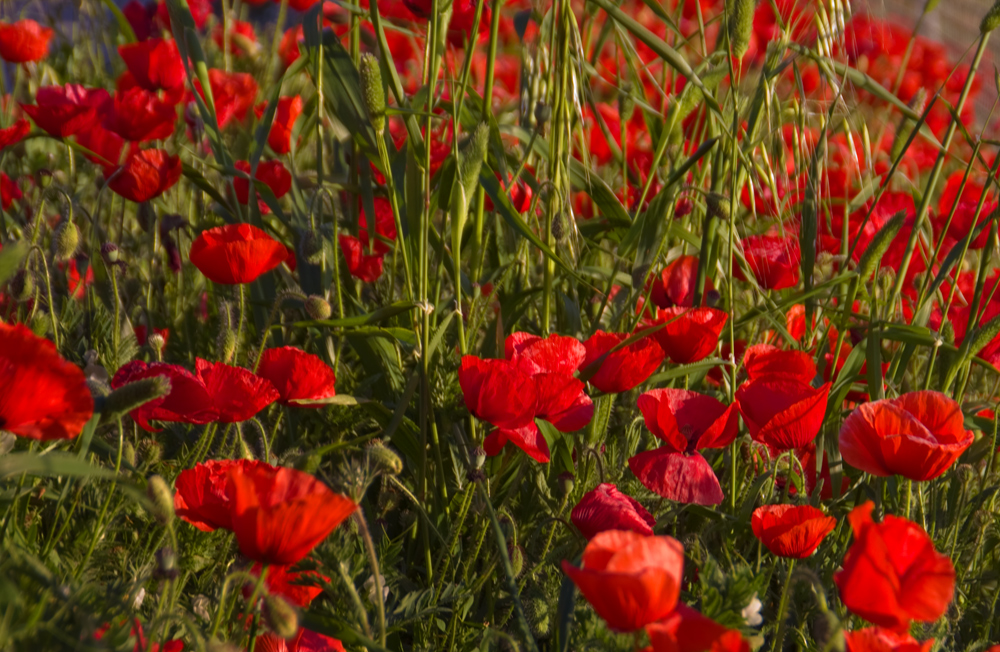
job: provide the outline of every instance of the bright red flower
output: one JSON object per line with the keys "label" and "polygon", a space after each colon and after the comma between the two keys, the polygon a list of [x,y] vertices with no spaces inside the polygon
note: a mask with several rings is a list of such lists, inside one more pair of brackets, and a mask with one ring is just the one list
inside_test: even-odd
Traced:
{"label": "bright red flower", "polygon": [[614,484],[602,483],[583,496],[571,512],[571,521],[589,541],[600,532],[610,530],[626,530],[648,536],[652,536],[655,519],[636,499],[620,492]]}
{"label": "bright red flower", "polygon": [[145,149],[133,151],[129,154],[124,163],[113,172],[104,171],[110,189],[123,198],[139,203],[145,202],[157,197],[175,185],[182,173],[182,165],[179,157],[170,155],[163,149]]}
{"label": "bright red flower", "polygon": [[8,210],[14,200],[19,200],[23,197],[22,192],[15,181],[11,180],[5,173],[0,172],[0,207],[4,210]]}
{"label": "bright red flower", "polygon": [[300,628],[297,634],[291,639],[287,640],[280,638],[269,632],[256,637],[255,652],[346,652],[343,644],[338,640],[304,628]]}
{"label": "bright red flower", "polygon": [[[374,226],[376,234],[372,248],[375,254],[380,256],[389,253],[391,249],[390,242],[394,242],[397,237],[394,214],[389,199],[382,197],[374,197],[373,207],[375,215]],[[360,208],[361,220],[359,228],[358,239],[366,245],[370,243],[369,228],[371,220],[362,204]]]}
{"label": "bright red flower", "polygon": [[203,231],[192,244],[189,254],[189,259],[207,278],[216,283],[231,285],[251,283],[263,274],[275,268],[288,257],[287,249],[261,229],[250,224],[230,224]]}
{"label": "bright red flower", "polygon": [[11,325],[0,323],[0,429],[34,440],[70,439],[76,437],[93,415],[94,403],[81,369],[61,358],[53,343],[35,335],[23,324]]}
{"label": "bright red flower", "polygon": [[383,272],[383,254],[368,254],[366,244],[354,236],[346,235],[339,235],[339,241],[348,271],[354,277],[368,283],[374,283],[380,278]]}
{"label": "bright red flower", "polygon": [[275,467],[262,463],[255,466],[234,466],[229,469],[229,492],[232,498],[232,527],[241,551],[247,557],[263,564],[291,565],[303,559],[345,519],[355,511],[356,504],[345,496],[335,493],[313,476],[290,468]]}
{"label": "bright red flower", "polygon": [[[277,155],[284,155],[289,153],[291,149],[291,138],[292,130],[296,121],[303,111],[303,102],[299,95],[288,97],[280,97],[276,108],[268,137],[268,145]],[[266,102],[258,105],[254,108],[255,116],[259,119],[263,117],[267,108]]]}
{"label": "bright red flower", "polygon": [[[697,256],[685,255],[674,260],[666,266],[662,272],[653,282],[650,294],[651,301],[659,308],[669,308],[677,306],[690,307],[694,306],[694,296],[696,289],[699,260]],[[715,290],[710,278],[705,278],[705,295]]]}
{"label": "bright red flower", "polygon": [[170,91],[183,86],[186,78],[185,69],[177,46],[173,39],[151,38],[137,43],[119,46],[118,51],[129,71],[139,86],[149,91],[165,90]]}
{"label": "bright red flower", "polygon": [[507,428],[498,428],[490,432],[484,439],[483,448],[487,455],[492,457],[499,454],[508,442],[512,443],[537,462],[546,464],[550,459],[550,450],[546,441],[536,424],[533,422],[525,426],[513,429]]}
{"label": "bright red flower", "polygon": [[0,58],[11,63],[22,63],[39,61],[47,57],[50,42],[55,32],[51,29],[40,25],[35,20],[25,19],[12,24],[0,21]]}
{"label": "bright red flower", "polygon": [[63,86],[48,86],[37,89],[35,105],[22,105],[23,109],[39,127],[54,137],[63,138],[91,128],[100,121],[100,113],[110,101],[110,96],[105,89],[89,89],[77,84],[67,84]]}
{"label": "bright red flower", "polygon": [[[501,191],[507,195],[514,210],[519,213],[523,213],[529,209],[531,205],[533,196],[531,188],[522,180],[520,180],[510,188],[511,184],[512,174],[508,172],[508,177],[506,181],[502,178],[501,173],[495,172],[496,177],[500,182]],[[491,199],[486,195],[484,203],[484,207],[486,211],[493,211],[495,207]]]}
{"label": "bright red flower", "polygon": [[574,374],[583,363],[587,354],[585,346],[576,338],[554,334],[544,338],[524,332],[514,332],[505,339],[505,358],[516,362],[529,374],[549,373]]}
{"label": "bright red flower", "polygon": [[[212,13],[212,5],[211,0],[187,0],[187,4],[196,27],[201,30],[207,22],[209,17]],[[171,31],[171,23],[168,8],[165,0],[160,0],[156,8],[156,17],[164,30]]]}
{"label": "bright red flower", "polygon": [[918,642],[907,633],[900,633],[877,627],[870,627],[863,629],[844,632],[846,647],[847,652],[930,652],[935,640],[931,639],[923,642]]}
{"label": "bright red flower", "polygon": [[12,125],[6,128],[0,129],[0,150],[18,143],[30,132],[30,123],[24,118],[18,120]]}
{"label": "bright red flower", "polygon": [[689,452],[706,448],[724,448],[734,441],[738,433],[738,410],[735,404],[727,407],[713,397],[682,389],[665,388],[648,391],[638,397],[637,403],[648,429],[675,452]]}
{"label": "bright red flower", "polygon": [[[290,173],[279,160],[260,162],[257,167],[255,178],[269,187],[278,200],[291,190],[292,178]],[[249,201],[250,187],[250,180],[241,176],[234,176],[233,183],[237,199],[240,203],[246,205]],[[237,161],[234,165],[237,170],[249,175],[251,171],[251,167],[248,161]],[[271,211],[268,206],[260,197],[259,193],[255,191],[259,209],[262,214],[267,214]]]}
{"label": "bright red flower", "polygon": [[[601,363],[597,371],[590,377],[589,382],[600,391],[606,393],[615,393],[627,391],[647,380],[662,363],[664,358],[664,352],[654,339],[645,337],[607,356]],[[605,354],[630,336],[623,333],[608,333],[598,329],[584,344],[586,351],[586,357],[582,366],[584,369],[593,364]]]}
{"label": "bright red flower", "polygon": [[256,373],[271,382],[277,390],[280,396],[278,400],[281,404],[310,408],[321,408],[323,404],[298,403],[298,401],[320,400],[335,396],[335,371],[319,357],[294,347],[269,348],[263,352]]}
{"label": "bright red flower", "polygon": [[687,453],[674,451],[670,446],[664,446],[637,454],[628,460],[629,468],[645,487],[660,496],[682,504],[716,505],[722,502],[724,495],[719,481],[707,460],[698,452]]}
{"label": "bright red flower", "polygon": [[874,523],[871,516],[875,505],[870,501],[855,508],[848,517],[854,534],[854,541],[843,560],[842,569],[834,575],[843,604],[852,612],[874,624],[900,632],[908,630],[911,620],[932,622],[944,615],[954,594],[955,571],[951,561],[947,556],[936,551],[932,540],[916,523],[887,514],[882,523]]}
{"label": "bright red flower", "polygon": [[175,108],[159,99],[156,94],[136,86],[123,92],[116,92],[109,111],[103,121],[103,127],[127,140],[135,142],[143,142],[168,138],[173,134],[177,116]]}
{"label": "bright red flower", "polygon": [[180,473],[175,482],[174,507],[176,515],[202,531],[210,532],[220,528],[232,530],[233,499],[228,477],[229,471],[232,467],[257,466],[265,463],[247,460],[208,460]]}
{"label": "bright red flower", "polygon": [[730,630],[686,605],[678,604],[675,610],[664,619],[646,626],[646,631],[649,636],[653,652],[750,652],[750,647],[738,630]]}
{"label": "bright red flower", "polygon": [[746,350],[743,361],[749,380],[753,381],[765,378],[794,380],[806,384],[810,383],[815,379],[817,371],[811,355],[805,352],[796,350],[786,350],[767,344],[759,344],[750,347]]}
{"label": "bright red flower", "polygon": [[128,383],[151,377],[164,376],[170,381],[171,389],[167,395],[149,402],[130,412],[132,419],[147,432],[159,432],[149,424],[151,420],[196,424],[210,423],[216,419],[217,415],[212,398],[204,382],[187,370],[177,365],[159,362],[147,363],[137,360],[128,363],[119,368],[111,382],[111,388],[116,389]]}
{"label": "bright red flower", "polygon": [[[322,594],[324,588],[318,582],[330,580],[315,571],[290,571],[288,566],[270,566],[265,581],[267,591],[273,595],[279,595],[285,598],[292,604],[300,608],[304,608],[310,605],[315,598]],[[244,585],[242,593],[245,599],[249,599],[253,595],[253,583],[248,582]],[[258,563],[253,565],[249,571],[253,575],[259,577],[263,565]],[[313,580],[313,584],[303,583],[309,580]]]}
{"label": "bright red flower", "polygon": [[590,422],[594,410],[592,400],[584,393],[585,383],[571,376],[560,373],[541,373],[533,376],[536,388],[536,399],[535,416],[549,422],[560,432],[574,432],[582,429]]}
{"label": "bright red flower", "polygon": [[960,405],[948,396],[935,391],[919,391],[908,393],[894,399],[888,399],[862,404],[845,420],[840,431],[840,448],[844,461],[849,465],[877,476],[901,475],[911,480],[924,481],[933,479],[944,473],[973,442],[973,433],[964,429],[964,417]]}
{"label": "bright red flower", "polygon": [[[216,69],[209,69],[209,81],[213,97],[219,127],[223,128],[234,119],[243,122],[249,110],[253,107],[258,90],[258,86],[252,75],[245,73],[229,73]],[[200,84],[196,84],[197,90],[201,93]]]}
{"label": "bright red flower", "polygon": [[458,375],[467,409],[477,418],[502,429],[515,430],[533,424],[536,405],[536,386],[533,378],[515,363],[507,360],[481,359],[467,354],[462,359]]}
{"label": "bright red flower", "polygon": [[505,343],[505,357],[517,364],[521,370],[535,380],[537,398],[535,416],[548,421],[561,432],[572,432],[587,426],[593,414],[593,402],[584,392],[585,384],[572,376],[585,358],[586,350],[582,343],[574,338],[554,334],[544,339],[521,331],[508,336]]}
{"label": "bright red flower", "polygon": [[150,38],[153,34],[156,28],[154,20],[156,9],[155,5],[146,6],[136,0],[131,0],[122,8],[122,12],[128,21],[136,37],[137,41],[144,41]]}
{"label": "bright red flower", "polygon": [[[798,285],[801,254],[797,236],[755,235],[742,239],[740,244],[749,269],[760,287],[767,290],[780,290]],[[741,280],[747,280],[741,265],[734,264],[734,275]]]}
{"label": "bright red flower", "polygon": [[216,420],[223,423],[232,423],[246,421],[278,399],[279,394],[270,381],[256,375],[248,370],[218,362],[212,363],[200,358],[196,358],[196,371],[199,379],[205,384],[218,415]]}
{"label": "bright red flower", "polygon": [[656,323],[667,323],[662,329],[653,334],[662,349],[671,360],[678,364],[686,364],[702,360],[714,351],[718,343],[719,336],[728,319],[728,314],[721,310],[708,307],[687,308],[682,306],[658,310]]}
{"label": "bright red flower", "polygon": [[684,557],[683,546],[675,539],[665,536],[647,536],[630,531],[610,530],[599,533],[590,540],[583,553],[581,569],[564,560],[562,568],[610,629],[619,632],[632,632],[663,618],[673,611],[677,603],[683,571]]}
{"label": "bright red flower", "polygon": [[117,134],[107,130],[96,124],[91,128],[81,131],[75,137],[78,144],[93,153],[83,153],[87,159],[101,166],[108,175],[118,167],[121,160],[121,153],[126,141]]}
{"label": "bright red flower", "polygon": [[812,554],[823,540],[836,526],[837,522],[835,518],[828,516],[818,509],[809,505],[795,506],[787,504],[767,505],[757,508],[752,514],[751,525],[755,536],[774,554],[781,557],[800,559],[807,557]]}
{"label": "bright red flower", "polygon": [[831,384],[827,383],[817,389],[805,383],[779,378],[764,377],[758,380],[746,382],[737,389],[735,397],[741,414],[754,440],[764,443],[778,450],[797,449],[811,442],[817,436],[825,414]]}

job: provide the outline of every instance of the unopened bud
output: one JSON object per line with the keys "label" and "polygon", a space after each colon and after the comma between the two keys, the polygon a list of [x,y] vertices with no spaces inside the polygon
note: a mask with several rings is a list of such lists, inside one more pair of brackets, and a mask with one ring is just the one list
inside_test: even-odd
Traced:
{"label": "unopened bud", "polygon": [[472,196],[479,183],[479,177],[483,162],[486,158],[489,136],[489,126],[484,122],[478,125],[459,152],[458,168],[461,185],[467,198]]}
{"label": "unopened bud", "polygon": [[331,306],[324,298],[317,295],[310,295],[305,302],[305,311],[312,319],[321,320],[327,319],[331,316],[332,312]]}
{"label": "unopened bud", "polygon": [[941,325],[939,333],[944,342],[950,345],[954,344],[955,340],[955,331],[954,326],[951,321],[946,321]]}
{"label": "unopened bud", "polygon": [[318,470],[322,460],[322,456],[314,453],[301,455],[294,460],[293,465],[295,469],[309,474],[313,474]]}
{"label": "unopened bud", "polygon": [[300,250],[303,257],[309,264],[317,264],[322,260],[323,244],[321,238],[311,229],[303,232],[300,239]]}
{"label": "unopened bud", "polygon": [[631,85],[626,83],[621,89],[618,94],[619,116],[622,123],[626,122],[632,117],[635,106],[635,101],[632,95]]}
{"label": "unopened bud", "polygon": [[162,357],[162,352],[166,344],[166,341],[160,333],[153,332],[152,334],[148,335],[146,343],[157,355],[158,357]]}
{"label": "unopened bud", "polygon": [[10,283],[10,289],[12,298],[19,303],[23,303],[34,297],[35,291],[35,284],[33,276],[25,269],[21,269],[15,275]]}
{"label": "unopened bud", "polygon": [[398,454],[380,442],[372,446],[367,449],[369,459],[375,470],[380,473],[387,475],[395,476],[402,472],[403,468],[402,460]]}
{"label": "unopened bud", "polygon": [[156,213],[154,207],[148,202],[143,202],[138,205],[137,216],[137,221],[144,232],[149,233],[150,230],[156,222]]}
{"label": "unopened bud", "polygon": [[68,219],[64,219],[60,224],[54,235],[54,246],[55,260],[58,262],[66,262],[74,256],[78,248],[80,239],[79,231],[75,224]]}
{"label": "unopened bud", "polygon": [[474,468],[478,469],[482,468],[485,462],[487,455],[485,449],[479,446],[477,446],[472,450],[471,455],[472,461]]}
{"label": "unopened bud", "polygon": [[573,490],[575,486],[575,476],[569,472],[563,472],[558,477],[558,482],[563,495],[569,495]]}
{"label": "unopened bud", "polygon": [[514,576],[516,577],[520,576],[524,569],[525,557],[524,550],[521,546],[515,545],[512,546],[508,545],[507,551],[509,556]]}
{"label": "unopened bud", "polygon": [[169,394],[171,390],[170,380],[165,376],[154,376],[125,384],[108,395],[105,401],[102,415],[105,419],[113,418],[131,411],[149,402]]}
{"label": "unopened bud", "polygon": [[729,198],[717,193],[708,193],[706,196],[706,209],[709,216],[719,219],[728,219],[731,209],[731,204]]}
{"label": "unopened bud", "polygon": [[813,635],[816,642],[819,647],[830,652],[843,652],[846,646],[844,638],[843,629],[838,619],[834,613],[830,611],[825,611],[817,614],[812,624]]}
{"label": "unopened bud", "polygon": [[381,135],[385,128],[386,121],[385,116],[386,102],[379,61],[375,56],[369,53],[361,55],[360,66],[360,82],[362,93],[371,122],[377,134]]}
{"label": "unopened bud", "polygon": [[118,262],[120,257],[120,252],[118,247],[113,243],[107,242],[102,245],[101,250],[101,254],[102,258],[106,264],[110,265]]}
{"label": "unopened bud", "polygon": [[551,227],[552,235],[557,242],[563,242],[569,231],[567,224],[567,217],[565,213],[561,211],[554,213],[552,220]]}
{"label": "unopened bud", "polygon": [[39,187],[44,189],[49,187],[51,185],[53,178],[53,173],[49,170],[41,167],[36,174],[36,181]]}
{"label": "unopened bud", "polygon": [[137,463],[137,457],[134,445],[127,440],[124,444],[122,453],[123,459],[130,467],[135,468]]}
{"label": "unopened bud", "polygon": [[228,328],[224,328],[220,333],[218,342],[219,356],[222,362],[227,363],[233,358],[238,344],[236,332]]}
{"label": "unopened bud", "polygon": [[264,597],[264,606],[263,610],[265,621],[270,629],[280,638],[291,639],[299,632],[299,617],[293,606],[287,600],[277,595],[269,594]]}
{"label": "unopened bud", "polygon": [[148,479],[146,493],[151,502],[152,514],[155,520],[161,525],[165,526],[172,522],[174,515],[174,498],[173,493],[162,477],[158,475],[153,475]]}

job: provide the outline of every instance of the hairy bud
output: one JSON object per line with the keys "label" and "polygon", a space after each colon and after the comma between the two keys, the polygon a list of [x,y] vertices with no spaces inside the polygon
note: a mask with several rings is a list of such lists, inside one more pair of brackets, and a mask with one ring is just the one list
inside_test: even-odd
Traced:
{"label": "hairy bud", "polygon": [[53,238],[55,259],[58,262],[66,262],[74,256],[78,248],[80,239],[79,231],[75,224],[69,219],[64,219],[60,224],[55,233]]}
{"label": "hairy bud", "polygon": [[716,193],[708,193],[706,196],[706,207],[708,215],[721,220],[728,218],[731,210],[731,204],[729,198],[723,195]]}
{"label": "hairy bud", "polygon": [[298,633],[299,625],[299,617],[293,606],[281,596],[270,594],[264,597],[264,607],[263,611],[265,620],[269,628],[280,638],[291,639]]}
{"label": "hairy bud", "polygon": [[33,276],[25,269],[20,269],[10,281],[10,290],[12,298],[19,303],[23,303],[34,297],[36,287]]}
{"label": "hairy bud", "polygon": [[110,418],[129,412],[149,402],[169,394],[171,390],[171,384],[168,378],[164,376],[154,376],[125,384],[112,392],[106,398],[103,409],[103,417]]}
{"label": "hairy bud", "polygon": [[487,153],[489,134],[489,126],[485,123],[480,123],[459,152],[459,178],[466,198],[470,198],[478,185],[480,172]]}
{"label": "hairy bud", "polygon": [[524,549],[520,546],[516,545],[508,545],[507,551],[510,559],[514,576],[516,577],[520,576],[524,569],[525,557]]}
{"label": "hairy bud", "polygon": [[120,249],[113,243],[107,242],[102,245],[100,250],[102,258],[107,265],[112,265],[120,261]]}
{"label": "hairy bud", "polygon": [[172,522],[174,515],[174,498],[173,493],[162,477],[158,475],[153,475],[148,479],[146,493],[152,504],[152,514],[155,520],[161,525],[165,526]]}
{"label": "hairy bud", "polygon": [[372,465],[377,472],[387,475],[396,476],[403,470],[403,464],[401,459],[398,454],[380,442],[378,442],[367,449],[369,460]]}
{"label": "hairy bud", "polygon": [[306,300],[304,304],[306,313],[313,319],[320,320],[328,319],[332,315],[332,310],[330,305],[324,298],[317,295],[310,295]]}
{"label": "hairy bud", "polygon": [[311,264],[317,264],[322,260],[323,244],[321,239],[313,230],[309,229],[302,232],[300,240],[300,251],[304,259]]}

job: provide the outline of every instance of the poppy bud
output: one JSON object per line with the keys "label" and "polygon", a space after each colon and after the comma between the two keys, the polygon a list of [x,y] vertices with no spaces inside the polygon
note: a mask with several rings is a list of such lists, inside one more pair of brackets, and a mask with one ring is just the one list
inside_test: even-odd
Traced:
{"label": "poppy bud", "polygon": [[102,258],[106,264],[110,265],[118,262],[120,252],[118,247],[114,243],[108,242],[103,244],[100,251]]}
{"label": "poppy bud", "polygon": [[44,189],[49,187],[52,184],[53,174],[49,169],[42,168],[37,171],[36,176],[36,182],[38,186]]}
{"label": "poppy bud", "polygon": [[156,213],[150,202],[142,202],[138,205],[137,216],[137,221],[144,232],[148,233],[156,221]]}
{"label": "poppy bud", "polygon": [[162,357],[162,352],[166,342],[163,336],[159,333],[154,332],[147,337],[147,344],[156,354],[158,359]]}
{"label": "poppy bud", "polygon": [[716,193],[708,193],[706,196],[706,209],[709,216],[720,219],[727,219],[731,210],[731,204],[729,199],[723,195]]}
{"label": "poppy bud", "polygon": [[534,111],[534,117],[536,122],[536,126],[540,129],[548,122],[551,117],[551,109],[544,101],[538,101],[535,106]]}
{"label": "poppy bud", "polygon": [[154,572],[154,576],[160,579],[176,579],[179,574],[177,566],[177,557],[175,551],[169,546],[165,546],[155,552],[156,565]]}
{"label": "poppy bud", "polygon": [[129,466],[134,468],[137,463],[136,449],[131,442],[125,441],[123,448],[123,461]]}
{"label": "poppy bud", "polygon": [[25,269],[21,269],[15,275],[10,283],[10,288],[11,294],[14,300],[20,303],[26,302],[34,296],[35,290],[35,283],[32,275]]}
{"label": "poppy bud", "polygon": [[235,353],[238,344],[236,332],[229,328],[224,328],[220,333],[218,341],[219,356],[221,361],[227,363],[231,360]]}
{"label": "poppy bud", "polygon": [[728,5],[730,12],[727,17],[726,26],[732,55],[741,60],[748,50],[753,29],[753,20],[756,8],[754,0],[732,0]]}
{"label": "poppy bud", "polygon": [[632,269],[632,287],[637,288],[643,287],[647,275],[648,275],[650,268],[650,264],[641,264]]}
{"label": "poppy bud", "polygon": [[295,469],[312,475],[316,473],[322,461],[322,456],[318,454],[312,453],[311,454],[301,455],[295,459],[293,465]]}
{"label": "poppy bud", "polygon": [[312,319],[321,320],[327,319],[331,316],[332,312],[330,304],[322,297],[317,295],[310,295],[305,302],[305,311]]}
{"label": "poppy bud", "polygon": [[567,227],[567,218],[564,212],[560,211],[553,216],[551,227],[551,231],[553,236],[557,242],[563,242],[568,234],[569,230]]}
{"label": "poppy bud", "polygon": [[317,264],[321,261],[323,250],[323,243],[319,236],[311,229],[303,232],[300,239],[300,250],[303,257],[309,264]]}
{"label": "poppy bud", "polygon": [[75,224],[68,219],[64,219],[60,224],[54,235],[54,246],[55,258],[57,262],[65,262],[72,258],[75,254],[79,245],[80,236],[79,231]]}
{"label": "poppy bud", "polygon": [[524,568],[524,551],[522,547],[517,545],[508,545],[507,551],[510,559],[514,576],[516,577],[520,576]]}
{"label": "poppy bud", "polygon": [[162,449],[159,443],[152,439],[143,439],[140,443],[140,450],[138,451],[141,455],[140,461],[152,465],[156,464],[162,457]]}
{"label": "poppy bud", "polygon": [[955,332],[954,327],[951,321],[946,321],[941,325],[939,333],[944,343],[951,345],[953,345],[955,341]]}
{"label": "poppy bud", "polygon": [[403,470],[403,464],[400,456],[380,442],[367,449],[369,459],[376,471],[387,475],[396,476]]}
{"label": "poppy bud", "polygon": [[136,409],[149,402],[169,394],[171,390],[170,380],[165,376],[154,376],[125,384],[113,391],[105,400],[102,412],[102,417],[109,419]]}
{"label": "poppy bud", "polygon": [[[813,634],[818,647],[832,652],[844,652],[845,648],[845,643],[843,631],[838,619],[834,613],[830,611],[824,611],[819,613],[813,621],[812,626]],[[835,637],[833,642],[830,641],[831,636]]]}
{"label": "poppy bud", "polygon": [[161,476],[157,475],[153,475],[148,479],[146,492],[148,497],[152,503],[151,513],[156,521],[164,526],[169,525],[172,521],[174,517],[174,498],[173,493]]}
{"label": "poppy bud", "polygon": [[575,484],[575,478],[573,474],[569,472],[563,472],[558,477],[559,485],[563,495],[568,495],[573,491]]}
{"label": "poppy bud", "polygon": [[1000,26],[1000,0],[996,0],[991,8],[983,18],[980,25],[980,32],[984,35],[989,33]]}
{"label": "poppy bud", "polygon": [[264,597],[264,618],[269,628],[279,637],[287,640],[292,638],[297,634],[299,627],[299,617],[293,606],[287,600],[277,595],[269,594]]}
{"label": "poppy bud", "polygon": [[478,446],[472,450],[471,455],[473,466],[477,469],[481,469],[485,461],[487,455],[485,449],[480,446]]}
{"label": "poppy bud", "polygon": [[360,61],[360,82],[362,93],[371,122],[377,134],[381,135],[384,131],[386,122],[385,118],[386,102],[379,62],[375,56],[369,53],[364,53]]}

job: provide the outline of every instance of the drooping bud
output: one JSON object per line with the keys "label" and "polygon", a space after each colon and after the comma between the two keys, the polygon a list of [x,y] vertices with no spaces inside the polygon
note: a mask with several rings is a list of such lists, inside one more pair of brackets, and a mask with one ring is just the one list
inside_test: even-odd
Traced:
{"label": "drooping bud", "polygon": [[507,550],[510,560],[514,576],[516,577],[520,576],[524,568],[525,556],[523,548],[518,545],[509,545]]}
{"label": "drooping bud", "polygon": [[304,259],[311,264],[318,264],[321,262],[323,250],[323,243],[320,237],[313,230],[309,229],[302,232],[300,239],[300,251]]}
{"label": "drooping bud", "polygon": [[726,24],[732,56],[741,61],[748,50],[753,29],[753,20],[756,8],[754,0],[730,0],[728,3],[729,13]]}
{"label": "drooping bud", "polygon": [[65,262],[71,259],[75,254],[78,248],[80,239],[79,231],[75,224],[67,218],[62,221],[56,231],[53,238],[55,259],[58,262]]}
{"label": "drooping bud", "polygon": [[25,269],[20,269],[10,281],[10,290],[12,298],[19,303],[23,303],[34,297],[35,291],[35,284],[33,276]]}
{"label": "drooping bud", "polygon": [[231,328],[224,326],[220,332],[217,344],[218,344],[219,357],[222,362],[227,363],[233,358],[238,344],[236,332]]}
{"label": "drooping bud", "polygon": [[984,35],[990,33],[998,27],[1000,27],[1000,0],[995,0],[994,4],[983,18],[980,25],[980,32]]}
{"label": "drooping bud", "polygon": [[395,476],[402,472],[403,468],[402,460],[398,454],[380,442],[378,442],[367,449],[369,460],[373,468],[378,472],[387,475]]}
{"label": "drooping bud", "polygon": [[148,202],[143,202],[138,205],[136,217],[140,226],[145,233],[149,233],[150,229],[156,224],[156,212],[152,205]]}
{"label": "drooping bud", "polygon": [[165,526],[171,523],[174,517],[174,498],[173,493],[163,478],[158,475],[153,475],[148,479],[146,493],[151,502],[151,513],[156,521],[161,525]]}
{"label": "drooping bud", "polygon": [[729,198],[718,193],[708,193],[706,196],[706,209],[709,216],[722,220],[728,219],[731,208],[731,204]]}
{"label": "drooping bud", "polygon": [[263,611],[265,620],[269,628],[280,638],[291,639],[298,633],[299,625],[299,618],[297,612],[289,602],[279,595],[268,594],[264,598],[264,606]]}
{"label": "drooping bud", "polygon": [[102,419],[108,420],[136,409],[149,402],[169,394],[171,390],[171,384],[167,376],[154,376],[125,384],[109,394],[105,400],[102,412]]}
{"label": "drooping bud", "polygon": [[369,53],[361,55],[360,66],[360,82],[362,93],[371,122],[377,135],[381,135],[384,131],[386,122],[385,114],[386,102],[379,61],[375,56]]}
{"label": "drooping bud", "polygon": [[313,319],[320,320],[328,319],[332,313],[331,305],[322,297],[317,295],[310,295],[306,300],[304,304],[306,313]]}
{"label": "drooping bud", "polygon": [[625,123],[632,117],[635,107],[635,101],[632,95],[632,89],[631,84],[625,83],[619,91],[618,95],[619,115],[621,123]]}

